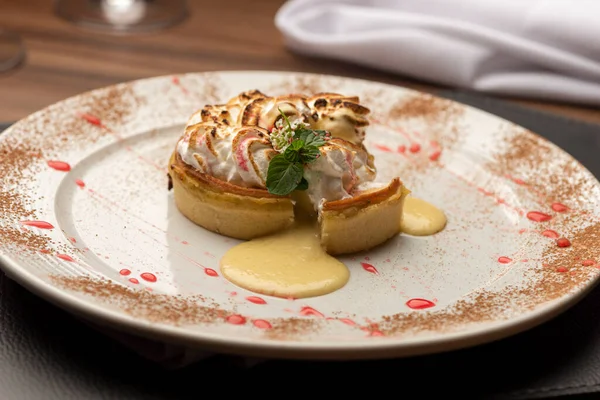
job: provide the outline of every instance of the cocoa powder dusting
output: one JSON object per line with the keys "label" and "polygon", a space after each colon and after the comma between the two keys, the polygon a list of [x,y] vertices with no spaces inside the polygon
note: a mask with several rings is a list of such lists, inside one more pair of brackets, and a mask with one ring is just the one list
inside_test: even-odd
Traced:
{"label": "cocoa powder dusting", "polygon": [[283,83],[279,83],[271,86],[266,89],[265,92],[275,95],[285,95],[293,93],[309,96],[319,93],[328,92],[328,93],[335,92],[339,87],[339,82],[337,78],[331,77],[325,77],[317,75],[294,75]]}
{"label": "cocoa powder dusting", "polygon": [[140,318],[153,322],[160,322],[175,325],[208,323],[222,320],[227,316],[226,312],[212,305],[210,307],[200,304],[207,300],[200,296],[187,297],[157,294],[143,290],[132,289],[115,283],[105,279],[94,279],[86,277],[49,276],[51,280],[56,284],[66,289],[89,295],[101,301],[109,302],[133,317]]}
{"label": "cocoa powder dusting", "polygon": [[463,329],[466,324],[507,319],[514,315],[533,309],[543,303],[563,297],[577,288],[589,283],[590,279],[600,274],[600,222],[596,222],[586,227],[582,227],[590,217],[580,214],[574,214],[556,222],[555,228],[561,231],[571,242],[573,246],[566,248],[560,247],[551,239],[546,240],[541,260],[537,266],[526,272],[526,281],[519,287],[508,286],[499,291],[482,288],[467,298],[462,299],[443,309],[424,312],[414,311],[386,316],[376,323],[385,335],[399,335],[426,331],[447,332]]}
{"label": "cocoa powder dusting", "polygon": [[[550,142],[528,130],[511,124],[499,131],[497,135],[501,138],[501,149],[494,156],[493,160],[486,164],[486,169],[498,176],[503,177],[508,175],[523,180],[525,189],[536,194],[537,200],[543,203],[559,202],[575,206],[587,202],[595,186],[595,182],[589,175],[581,173],[582,167],[579,162],[561,155],[561,150],[553,146]],[[528,178],[535,173],[535,178]]]}
{"label": "cocoa powder dusting", "polygon": [[94,93],[90,93],[53,105],[17,123],[10,129],[14,132],[9,136],[0,134],[0,155],[2,159],[0,166],[0,176],[3,182],[0,192],[0,210],[3,216],[4,226],[0,232],[0,242],[2,246],[17,246],[24,251],[48,250],[51,238],[29,229],[22,230],[18,225],[20,220],[37,218],[36,211],[32,205],[36,199],[32,198],[27,192],[25,188],[35,180],[35,174],[43,168],[47,168],[46,161],[64,149],[72,149],[80,143],[95,141],[108,132],[100,128],[90,129],[89,123],[76,113],[86,113],[100,119],[104,125],[118,124],[131,114],[135,106],[140,101],[134,95],[129,85],[122,84]]}
{"label": "cocoa powder dusting", "polygon": [[323,325],[325,321],[312,318],[299,318],[295,317],[293,318],[280,318],[271,320],[272,328],[266,331],[265,332],[265,337],[272,339],[283,340],[289,340],[308,335],[308,334],[317,332]]}
{"label": "cocoa powder dusting", "polygon": [[454,118],[460,115],[464,112],[464,106],[453,101],[425,93],[417,93],[401,100],[392,107],[389,112],[389,117],[393,119],[403,120],[408,119],[421,119],[430,124],[448,123],[450,119]]}

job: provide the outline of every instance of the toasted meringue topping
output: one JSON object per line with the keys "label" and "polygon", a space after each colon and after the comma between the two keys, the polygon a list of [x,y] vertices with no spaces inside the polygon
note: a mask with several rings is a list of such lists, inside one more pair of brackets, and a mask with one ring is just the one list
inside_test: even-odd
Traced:
{"label": "toasted meringue topping", "polygon": [[313,129],[320,129],[329,131],[335,137],[341,138],[356,144],[362,143],[364,139],[366,128],[369,124],[367,117],[370,112],[369,109],[359,104],[359,97],[348,97],[332,93],[320,93],[307,99],[307,103],[311,110],[310,124]]}
{"label": "toasted meringue topping", "polygon": [[305,101],[305,97],[298,95],[287,95],[289,96],[271,97],[257,99],[250,102],[244,108],[241,118],[242,125],[258,125],[270,131],[281,117],[281,111],[287,116],[305,121],[311,111]]}
{"label": "toasted meringue topping", "polygon": [[314,129],[327,130],[333,138],[320,148],[321,157],[305,167],[305,178],[309,183],[308,194],[316,210],[325,201],[339,200],[351,196],[354,191],[375,179],[376,171],[372,157],[362,145],[368,121],[369,109],[359,104],[359,98],[332,93],[320,93],[310,97],[297,94],[275,97],[269,97],[256,89],[242,93],[223,104],[208,105],[192,115],[180,140],[177,149],[183,161],[201,172],[237,185],[248,187],[266,188],[266,180],[269,162],[273,156],[284,149],[285,141],[271,143],[269,134],[282,119],[281,112],[294,124],[303,123]]}
{"label": "toasted meringue topping", "polygon": [[202,122],[187,127],[184,135],[178,143],[177,150],[184,162],[201,172],[222,180],[241,186],[262,188],[266,188],[266,176],[270,160],[276,153],[273,149],[268,138],[268,132],[264,129],[256,126],[240,127],[234,127],[216,122]]}
{"label": "toasted meringue topping", "polygon": [[321,156],[314,162],[305,167],[305,178],[308,182],[307,193],[315,209],[319,209],[324,201],[333,201],[351,197],[355,189],[362,183],[372,181],[376,175],[373,159],[362,146],[355,145],[343,139],[335,138],[328,141],[326,145],[320,147]]}

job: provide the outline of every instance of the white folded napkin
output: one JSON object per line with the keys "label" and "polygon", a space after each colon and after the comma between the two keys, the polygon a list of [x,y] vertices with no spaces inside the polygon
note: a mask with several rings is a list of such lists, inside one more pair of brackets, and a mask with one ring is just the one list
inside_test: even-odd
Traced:
{"label": "white folded napkin", "polygon": [[600,0],[341,0],[288,0],[276,14],[275,23],[291,49],[303,54],[342,60],[397,73],[434,83],[495,94],[594,105],[600,105]]}

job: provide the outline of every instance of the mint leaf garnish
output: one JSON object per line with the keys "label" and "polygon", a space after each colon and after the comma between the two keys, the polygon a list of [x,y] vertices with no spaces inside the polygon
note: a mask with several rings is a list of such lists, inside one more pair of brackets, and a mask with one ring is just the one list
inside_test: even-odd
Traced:
{"label": "mint leaf garnish", "polygon": [[319,147],[324,145],[330,136],[327,131],[309,129],[306,124],[298,121],[291,122],[287,116],[279,109],[286,126],[279,122],[271,133],[271,141],[275,149],[281,153],[271,159],[268,167],[266,184],[268,192],[278,195],[286,195],[295,190],[308,190],[308,182],[304,177],[304,166],[315,161],[320,155]]}
{"label": "mint leaf garnish", "polygon": [[287,195],[296,189],[303,179],[303,164],[299,162],[290,162],[281,154],[272,158],[269,164],[266,183],[269,192],[278,195]]}

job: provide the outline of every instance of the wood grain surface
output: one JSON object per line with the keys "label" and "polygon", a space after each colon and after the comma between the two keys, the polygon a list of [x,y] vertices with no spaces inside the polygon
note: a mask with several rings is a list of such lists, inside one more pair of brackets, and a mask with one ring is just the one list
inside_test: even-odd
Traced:
{"label": "wood grain surface", "polygon": [[[14,121],[64,98],[97,88],[129,80],[169,74],[218,70],[273,70],[314,72],[369,79],[429,91],[443,88],[403,77],[339,62],[310,58],[293,54],[286,49],[281,36],[273,24],[274,15],[284,0],[189,0],[189,15],[185,21],[175,27],[152,33],[129,35],[117,35],[80,28],[57,17],[53,10],[54,2],[50,0],[0,0],[0,28],[15,31],[23,37],[27,48],[27,59],[18,69],[0,75],[0,121]],[[600,123],[600,109],[527,100],[511,100],[523,105],[589,121]]]}

